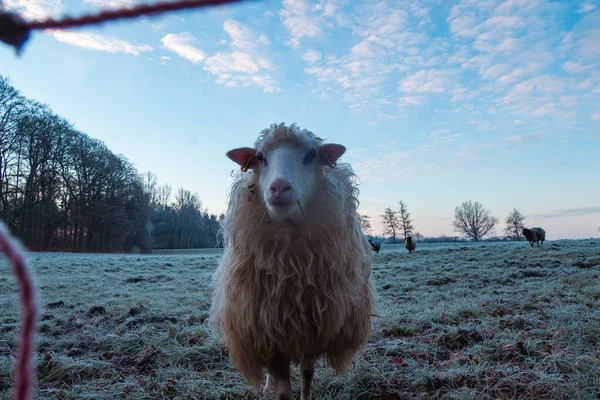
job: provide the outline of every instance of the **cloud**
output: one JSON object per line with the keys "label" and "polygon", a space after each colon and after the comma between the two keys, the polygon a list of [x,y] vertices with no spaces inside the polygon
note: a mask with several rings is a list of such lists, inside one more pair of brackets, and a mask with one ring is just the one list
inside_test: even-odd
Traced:
{"label": "cloud", "polygon": [[563,69],[568,72],[578,74],[584,72],[587,68],[583,66],[578,63],[570,61],[563,63]]}
{"label": "cloud", "polygon": [[282,90],[276,83],[275,79],[266,72],[275,69],[272,63],[266,56],[266,47],[271,43],[265,35],[258,35],[242,24],[232,19],[227,19],[223,24],[223,29],[230,39],[222,44],[229,44],[229,51],[218,51],[210,56],[194,45],[197,40],[188,32],[176,34],[172,33],[167,35],[161,40],[165,48],[196,64],[204,64],[203,69],[213,75],[217,83],[229,88],[255,86],[262,88],[264,92],[269,93],[277,92]]}
{"label": "cloud", "polygon": [[600,206],[594,206],[590,207],[584,207],[561,209],[549,212],[544,214],[532,215],[531,217],[536,219],[557,218],[565,217],[584,216],[589,215],[600,214]]}
{"label": "cloud", "polygon": [[100,8],[117,8],[130,7],[141,2],[137,0],[83,0],[84,4],[85,3],[91,4]]}
{"label": "cloud", "polygon": [[136,56],[144,52],[154,50],[150,45],[141,45],[133,44],[127,41],[114,37],[106,36],[94,33],[54,30],[45,31],[57,40],[71,45],[87,49],[106,52],[131,54]]}
{"label": "cloud", "polygon": [[309,49],[304,53],[303,57],[302,57],[304,61],[308,62],[309,64],[313,64],[321,59],[321,54],[315,50]]}
{"label": "cloud", "polygon": [[192,34],[188,32],[184,32],[180,33],[171,33],[164,36],[161,40],[164,48],[175,53],[180,56],[196,64],[200,64],[206,59],[206,55],[204,52],[193,45],[196,40]]}
{"label": "cloud", "polygon": [[600,121],[600,112],[597,112],[599,113],[592,114],[590,118],[595,121]]}
{"label": "cloud", "polygon": [[231,51],[220,51],[205,60],[204,69],[214,75],[216,82],[227,87],[245,87],[254,85],[262,88],[264,92],[269,93],[278,92],[282,90],[277,84],[274,78],[267,72],[275,69],[272,63],[266,56],[267,46],[271,43],[265,35],[258,35],[246,26],[232,19],[227,19],[223,25],[224,31],[229,35]]}
{"label": "cloud", "polygon": [[580,13],[588,13],[593,11],[596,9],[596,5],[591,2],[587,1],[589,2],[583,2],[580,6],[578,10],[575,12]]}
{"label": "cloud", "polygon": [[515,120],[513,124],[517,126],[520,125],[522,125],[524,122],[522,120],[518,119],[516,120]]}
{"label": "cloud", "polygon": [[4,0],[2,3],[7,10],[16,11],[26,20],[33,20],[56,16],[60,14],[63,10],[62,0]]}
{"label": "cloud", "polygon": [[284,0],[282,4],[283,8],[279,11],[279,15],[285,27],[289,30],[291,37],[285,44],[293,48],[299,48],[301,45],[300,40],[304,38],[310,38],[319,36],[323,33],[321,27],[323,15],[323,8],[314,8],[308,0]]}
{"label": "cloud", "polygon": [[521,145],[530,142],[534,141],[538,141],[543,138],[549,136],[548,134],[538,133],[531,134],[524,134],[511,136],[503,139],[504,142],[514,145]]}
{"label": "cloud", "polygon": [[393,176],[411,171],[415,169],[408,161],[411,155],[410,151],[401,152],[399,151],[394,151],[379,157],[371,158],[361,162],[355,162],[353,167],[362,182],[382,182]]}
{"label": "cloud", "polygon": [[[549,118],[567,124],[575,124],[589,117],[589,113],[578,107],[584,103],[594,104],[600,100],[600,76],[597,72],[600,64],[600,11],[581,5],[586,11],[568,24],[562,23],[574,9],[570,5],[549,0],[457,0],[454,5],[436,8],[437,18],[445,13],[449,34],[440,31],[430,18],[435,2],[424,0],[413,0],[402,4],[392,0],[381,0],[369,2],[286,0],[278,15],[289,34],[288,45],[304,48],[296,54],[306,62],[304,71],[316,96],[339,99],[357,114],[363,115],[366,122],[380,120],[379,115],[398,115],[399,119],[411,118],[408,109],[432,109],[455,114],[467,112],[478,121],[478,128],[497,129],[501,125],[498,115],[504,115],[508,121],[540,122]],[[565,102],[559,97],[574,98],[578,101]],[[329,4],[334,12],[324,12]],[[335,46],[323,45],[334,40]]]}
{"label": "cloud", "polygon": [[399,83],[399,90],[403,92],[425,92],[444,93],[452,86],[453,82],[451,78],[454,72],[446,70],[430,69],[428,70],[422,70],[403,79]]}
{"label": "cloud", "polygon": [[257,36],[249,29],[241,24],[231,19],[227,19],[223,24],[223,28],[228,35],[230,36],[232,49],[244,51],[251,51],[263,45],[271,43],[265,35]]}
{"label": "cloud", "polygon": [[[376,3],[358,3],[352,6],[352,11],[342,10],[341,3],[336,3],[335,19],[330,19],[325,16],[319,20],[328,33],[331,26],[352,30],[350,47],[343,47],[318,59],[309,56],[313,53],[304,53],[311,64],[304,71],[316,80],[315,91],[322,95],[334,94],[358,113],[371,112],[373,118],[382,113],[379,108],[393,107],[397,102],[397,96],[388,92],[388,88],[395,87],[398,81],[395,75],[398,69],[400,59],[407,53],[413,58],[420,57],[417,45],[423,38],[420,34],[414,34],[407,26],[409,13],[397,4],[386,0]],[[426,10],[421,7],[412,7],[415,13],[427,14]],[[427,54],[428,61],[434,60]],[[304,41],[308,42],[310,38],[304,37]],[[388,110],[385,114],[390,114],[394,111]]]}
{"label": "cloud", "polygon": [[218,75],[235,72],[253,74],[258,73],[261,69],[250,54],[242,52],[233,52],[229,53],[217,53],[206,60],[205,69],[213,74]]}

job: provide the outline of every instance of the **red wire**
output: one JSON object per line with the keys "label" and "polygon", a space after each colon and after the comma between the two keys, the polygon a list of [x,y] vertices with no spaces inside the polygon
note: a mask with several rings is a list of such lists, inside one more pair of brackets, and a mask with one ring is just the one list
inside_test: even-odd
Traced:
{"label": "red wire", "polygon": [[99,12],[98,14],[86,15],[79,17],[65,17],[57,20],[50,18],[45,20],[26,22],[18,15],[14,13],[0,12],[0,40],[15,47],[18,53],[29,38],[29,34],[32,30],[55,29],[61,29],[91,25],[96,25],[110,21],[114,21],[120,19],[131,19],[146,15],[161,14],[166,12],[194,8],[223,5],[240,2],[245,0],[179,0],[175,1],[168,1],[151,4],[141,4],[133,7],[114,10],[107,10]]}
{"label": "red wire", "polygon": [[66,17],[59,20],[50,19],[39,21],[34,21],[27,24],[30,30],[43,29],[60,29],[94,24],[98,24],[119,19],[130,19],[145,15],[166,13],[165,12],[185,9],[220,5],[239,2],[244,0],[178,0],[180,1],[161,2],[154,4],[141,4],[133,7],[114,10],[107,10],[94,15],[83,16],[74,18],[72,17]]}
{"label": "red wire", "polygon": [[34,346],[34,336],[38,313],[35,287],[32,275],[27,265],[25,257],[25,253],[19,242],[13,238],[3,221],[0,221],[0,247],[12,265],[12,269],[17,281],[20,293],[21,313],[22,314],[19,340],[18,345],[15,384],[12,400],[28,400],[31,398],[32,386],[35,375],[35,370],[31,364]]}

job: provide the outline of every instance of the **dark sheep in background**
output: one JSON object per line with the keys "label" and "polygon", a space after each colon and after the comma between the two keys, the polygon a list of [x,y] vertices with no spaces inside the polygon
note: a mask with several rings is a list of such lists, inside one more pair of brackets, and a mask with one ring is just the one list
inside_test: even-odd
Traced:
{"label": "dark sheep in background", "polygon": [[416,245],[415,241],[414,243],[411,236],[407,236],[406,239],[405,246],[406,248],[409,252],[410,253],[415,250],[416,246]]}
{"label": "dark sheep in background", "polygon": [[381,245],[382,244],[378,241],[371,239],[369,239],[369,243],[370,243],[373,250],[374,252],[375,250],[377,254],[378,253],[380,249]]}
{"label": "dark sheep in background", "polygon": [[543,228],[537,227],[535,227],[530,229],[526,228],[523,229],[523,234],[533,248],[534,241],[539,247],[540,243],[543,248],[543,243],[545,239],[545,235],[546,233]]}

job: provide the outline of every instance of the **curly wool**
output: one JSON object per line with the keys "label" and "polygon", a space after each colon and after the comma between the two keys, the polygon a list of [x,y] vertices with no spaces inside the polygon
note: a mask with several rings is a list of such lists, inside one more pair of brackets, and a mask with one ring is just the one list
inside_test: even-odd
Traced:
{"label": "curly wool", "polygon": [[[345,372],[354,355],[366,341],[370,332],[373,301],[370,277],[372,257],[369,244],[361,231],[355,177],[349,164],[339,164],[335,169],[325,168],[314,198],[304,205],[305,223],[274,224],[270,220],[258,187],[258,177],[256,173],[239,174],[232,187],[223,229],[225,244],[224,256],[214,276],[215,290],[211,307],[211,319],[220,333],[232,363],[255,389],[263,382],[266,365],[276,352],[281,352],[293,362],[306,358],[326,356],[330,365],[339,372]],[[279,125],[261,133],[257,145],[276,145],[278,141],[307,140],[322,140],[306,131],[300,131],[294,127],[286,128]]]}

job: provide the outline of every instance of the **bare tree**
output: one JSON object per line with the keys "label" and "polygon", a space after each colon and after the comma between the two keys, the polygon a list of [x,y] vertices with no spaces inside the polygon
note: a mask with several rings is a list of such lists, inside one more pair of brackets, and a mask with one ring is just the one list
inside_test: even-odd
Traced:
{"label": "bare tree", "polygon": [[157,191],[158,205],[162,207],[162,208],[166,208],[169,204],[172,190],[171,186],[168,184],[163,184],[158,187]]}
{"label": "bare tree", "polygon": [[384,227],[384,235],[391,235],[393,239],[393,243],[397,242],[396,241],[396,231],[400,229],[400,221],[397,212],[392,210],[391,207],[387,207],[384,212],[381,216]]}
{"label": "bare tree", "polygon": [[454,231],[467,236],[476,242],[480,240],[482,237],[491,232],[494,227],[498,222],[498,219],[492,216],[490,211],[483,208],[482,204],[478,202],[467,201],[455,208],[455,214],[453,223]]}
{"label": "bare tree", "polygon": [[144,191],[148,194],[150,203],[153,208],[158,206],[159,196],[159,192],[157,176],[150,171],[148,171],[142,175]]}
{"label": "bare tree", "polygon": [[403,232],[405,240],[408,236],[412,236],[412,232],[414,228],[411,221],[410,214],[407,210],[407,206],[403,201],[399,201],[400,209],[398,212],[399,219],[401,228]]}
{"label": "bare tree", "polygon": [[417,231],[413,236],[415,240],[419,242],[423,240],[424,239],[424,235]]}
{"label": "bare tree", "polygon": [[506,226],[504,230],[505,236],[509,237],[516,238],[516,240],[520,240],[523,238],[522,231],[524,227],[523,221],[524,221],[526,217],[520,213],[520,211],[514,208],[505,219]]}
{"label": "bare tree", "polygon": [[370,235],[372,228],[370,221],[370,217],[368,215],[364,214],[365,215],[361,215],[361,228],[364,234],[366,235]]}

